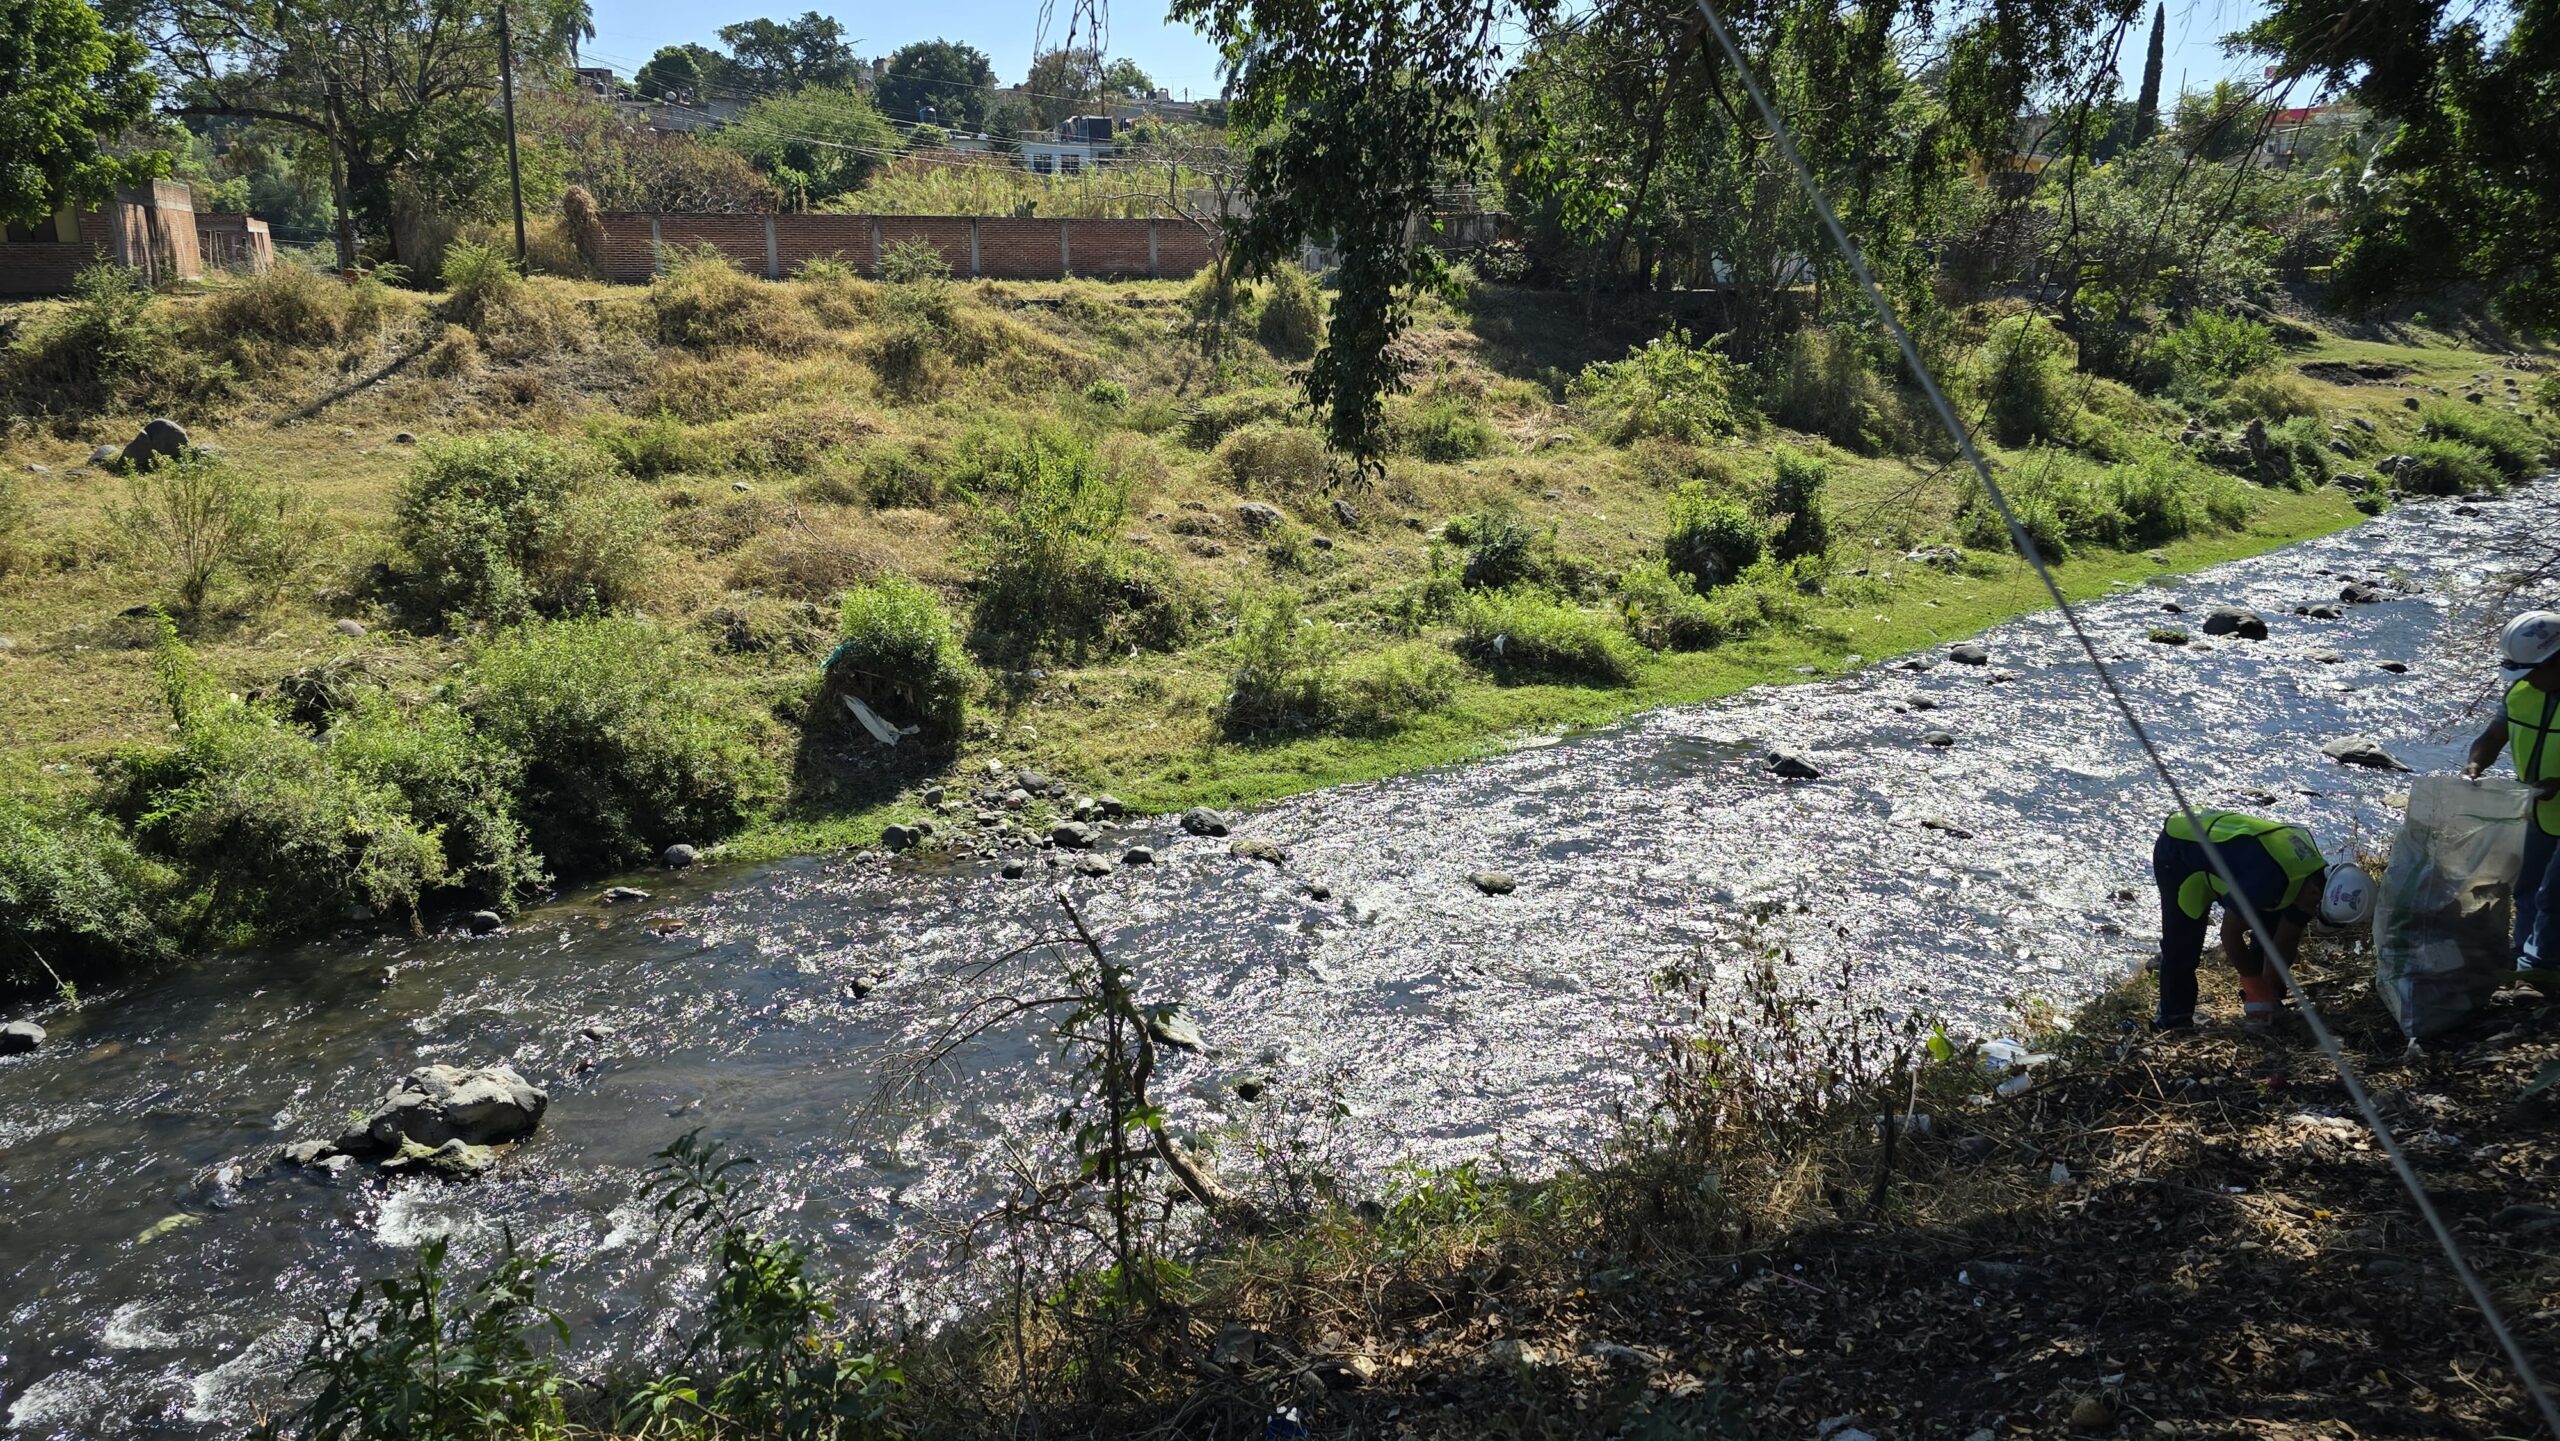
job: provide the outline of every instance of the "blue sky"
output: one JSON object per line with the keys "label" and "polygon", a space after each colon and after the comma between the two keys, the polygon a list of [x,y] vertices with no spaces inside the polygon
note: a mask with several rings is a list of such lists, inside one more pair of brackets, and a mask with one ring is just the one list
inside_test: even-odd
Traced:
{"label": "blue sky", "polygon": [[[720,25],[765,14],[781,19],[814,7],[841,20],[863,56],[885,54],[910,41],[940,37],[964,41],[989,54],[1001,83],[1020,82],[1033,52],[1039,17],[1038,0],[950,0],[918,10],[841,7],[826,0],[774,0],[760,7],[752,0],[593,0],[598,35],[588,48],[592,59],[628,74],[660,46],[691,41],[712,45]],[[1216,94],[1219,83],[1214,49],[1188,27],[1164,22],[1158,0],[1125,0],[1109,10],[1108,50],[1134,60],[1162,86],[1197,97]],[[2168,0],[2164,89],[2174,96],[2182,73],[2198,88],[2245,67],[2219,54],[2218,38],[2255,18],[2261,7],[2257,0]],[[2142,65],[2148,18],[2134,26],[2121,58],[2129,90]]]}

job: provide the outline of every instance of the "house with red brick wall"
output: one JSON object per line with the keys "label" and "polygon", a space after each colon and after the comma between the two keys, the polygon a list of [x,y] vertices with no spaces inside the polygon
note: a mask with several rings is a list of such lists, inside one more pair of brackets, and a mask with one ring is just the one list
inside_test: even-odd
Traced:
{"label": "house with red brick wall", "polygon": [[242,215],[197,214],[188,184],[165,180],[117,190],[108,203],[84,210],[65,209],[32,226],[10,225],[0,240],[0,295],[29,296],[66,293],[80,269],[106,259],[133,268],[151,286],[201,277],[209,268],[258,272],[273,264],[274,251],[266,222]]}

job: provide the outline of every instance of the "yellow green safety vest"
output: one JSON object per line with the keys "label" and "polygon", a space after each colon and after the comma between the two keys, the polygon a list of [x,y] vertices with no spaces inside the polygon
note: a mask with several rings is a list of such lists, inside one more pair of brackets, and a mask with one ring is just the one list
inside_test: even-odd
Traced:
{"label": "yellow green safety vest", "polygon": [[[2172,838],[2187,841],[2209,840],[2218,847],[2243,839],[2257,840],[2286,875],[2288,884],[2273,909],[2287,911],[2298,905],[2305,883],[2326,871],[2327,863],[2309,831],[2299,826],[2225,810],[2200,810],[2194,813],[2205,826],[2201,837],[2182,811],[2169,817],[2165,829]],[[2177,898],[2182,911],[2191,918],[2202,920],[2215,900],[2227,894],[2230,887],[2209,868],[2183,881]]]}
{"label": "yellow green safety vest", "polygon": [[[2518,780],[2531,784],[2560,780],[2560,708],[2560,697],[2544,692],[2529,681],[2520,679],[2508,689],[2505,700],[2510,752]],[[2560,797],[2536,803],[2536,822],[2545,835],[2560,835]]]}

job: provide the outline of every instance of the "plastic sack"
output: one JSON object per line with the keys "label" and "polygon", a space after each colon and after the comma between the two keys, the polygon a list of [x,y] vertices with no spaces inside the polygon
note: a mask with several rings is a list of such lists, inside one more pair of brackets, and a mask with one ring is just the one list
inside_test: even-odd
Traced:
{"label": "plastic sack", "polygon": [[2520,869],[2534,789],[2514,782],[2441,775],[2414,778],[2405,819],[2381,883],[2373,921],[2377,955],[2375,986],[2394,1018],[2413,1040],[2431,1039],[2457,1027],[2476,1013],[2503,974],[2513,969],[2512,938],[2513,891]]}

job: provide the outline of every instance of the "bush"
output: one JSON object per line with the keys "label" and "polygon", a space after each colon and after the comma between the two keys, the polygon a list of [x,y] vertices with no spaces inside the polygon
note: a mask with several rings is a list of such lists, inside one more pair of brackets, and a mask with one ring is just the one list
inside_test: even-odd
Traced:
{"label": "bush", "polygon": [[1398,448],[1425,461],[1452,463],[1475,459],[1493,452],[1499,446],[1499,437],[1463,398],[1439,394],[1406,409],[1395,427]]}
{"label": "bush", "polygon": [[2427,439],[2414,442],[2406,449],[2413,462],[2404,466],[2394,478],[2397,488],[2417,494],[2445,496],[2500,491],[2506,479],[2490,450],[2458,439]]}
{"label": "bush", "polygon": [[608,238],[600,209],[593,195],[585,186],[572,183],[563,190],[559,203],[560,235],[574,252],[586,275],[599,275],[603,272],[605,246]]}
{"label": "bush", "polygon": [[362,689],[329,733],[328,754],[332,763],[361,782],[398,792],[411,819],[440,843],[443,882],[496,909],[509,912],[541,891],[548,877],[514,809],[522,771],[515,758],[474,730],[466,716],[449,704],[435,701],[406,712],[380,689]]}
{"label": "bush", "polygon": [[440,275],[447,294],[445,309],[448,317],[478,332],[513,302],[525,282],[510,257],[496,246],[457,242],[447,247],[440,265]]}
{"label": "bush", "polygon": [[503,1435],[529,1441],[554,1441],[565,1433],[564,1387],[552,1362],[535,1357],[527,1333],[546,1330],[564,1347],[569,1335],[564,1321],[537,1301],[538,1282],[553,1260],[520,1255],[509,1232],[496,1264],[465,1296],[449,1295],[443,1270],[449,1242],[440,1236],[422,1245],[408,1275],[384,1278],[358,1288],[340,1315],[324,1315],[296,1376],[319,1381],[319,1390],[299,1413],[296,1435],[354,1441],[431,1441]]}
{"label": "bush", "polygon": [[1411,644],[1380,652],[1350,664],[1341,675],[1334,705],[1334,729],[1355,734],[1382,734],[1399,730],[1420,716],[1443,709],[1453,700],[1459,676],[1456,662],[1436,648]]}
{"label": "bush", "polygon": [[205,363],[180,344],[139,275],[125,266],[103,261],[78,272],[69,302],[31,325],[8,349],[0,374],[10,400],[7,409],[22,414],[85,412],[124,406],[139,408],[201,400],[226,390],[232,377],[229,367]]}
{"label": "bush", "polygon": [[1129,403],[1129,395],[1126,386],[1115,380],[1104,378],[1089,383],[1081,393],[1082,401],[1096,410],[1114,413],[1125,411]]}
{"label": "bush", "polygon": [[625,473],[638,480],[656,480],[666,476],[716,468],[709,450],[680,419],[663,409],[643,419],[610,418],[590,422],[588,436]]}
{"label": "bush", "polygon": [[720,251],[706,244],[693,250],[670,252],[663,271],[650,283],[649,300],[656,317],[660,343],[706,350],[747,348],[774,354],[797,354],[809,348],[816,338],[807,318],[788,292],[746,275]]}
{"label": "bush", "polygon": [[1268,277],[1255,324],[1256,338],[1276,356],[1298,360],[1314,353],[1323,335],[1323,304],[1311,277],[1295,263],[1284,261],[1275,266]]}
{"label": "bush", "polygon": [[1861,450],[1874,448],[1878,438],[1873,434],[1891,406],[1890,394],[1871,368],[1855,334],[1831,328],[1807,327],[1788,336],[1760,365],[1761,406],[1772,419],[1789,428],[1823,436],[1843,446]]}
{"label": "bush", "polygon": [[2539,469],[2552,450],[2545,438],[2521,421],[2476,405],[2438,400],[2429,402],[2420,409],[2420,434],[2424,439],[2456,441],[2480,449],[2506,480],[2520,480]]}
{"label": "bush", "polygon": [[1830,540],[1827,521],[1822,508],[1821,493],[1829,477],[1829,462],[1782,445],[1774,454],[1775,474],[1767,505],[1768,512],[1779,525],[1770,545],[1777,560],[1815,559],[1828,551]]}
{"label": "bush", "polygon": [[2069,398],[2068,343],[2048,322],[2034,315],[2019,315],[1998,322],[1974,358],[1970,376],[1992,434],[2005,445],[2020,445],[2067,436],[2074,408]]}
{"label": "bush", "polygon": [[110,820],[78,806],[43,804],[0,790],[0,931],[12,939],[0,952],[0,992],[33,989],[84,975],[108,974],[173,955],[176,947],[160,920],[175,879],[165,869],[145,860]]}
{"label": "bush", "polygon": [[1099,457],[1082,437],[1060,430],[1028,430],[1016,433],[987,432],[974,437],[961,459],[960,479],[976,500],[977,533],[970,551],[979,568],[977,624],[989,635],[1029,642],[1057,639],[1081,642],[1098,638],[1132,615],[1149,621],[1149,639],[1165,641],[1165,588],[1156,560],[1126,543],[1123,531],[1128,515],[1129,480],[1119,468]]}
{"label": "bush", "polygon": [[876,508],[929,508],[941,500],[943,487],[940,464],[937,457],[902,444],[884,443],[867,450],[862,459],[861,481],[865,497]]}
{"label": "bush", "polygon": [[252,479],[214,457],[194,453],[128,476],[126,504],[111,509],[110,517],[137,563],[163,579],[178,611],[191,616],[201,611],[218,583],[234,574],[250,582],[259,601],[271,601],[301,568],[317,538],[316,522],[306,513],[299,495],[283,486]]}
{"label": "bush", "polygon": [[402,489],[395,508],[394,535],[410,562],[414,603],[425,614],[504,624],[534,613],[556,615],[618,606],[638,579],[657,516],[646,500],[613,482],[600,453],[528,432],[502,431],[429,446]]}
{"label": "bush", "polygon": [[518,758],[525,770],[518,806],[538,850],[559,872],[590,872],[639,861],[675,842],[702,843],[732,833],[773,795],[777,780],[746,714],[720,700],[704,685],[702,661],[676,636],[641,621],[607,617],[528,624],[503,633],[483,646],[466,675],[467,708],[483,734]]}
{"label": "bush", "polygon": [[1329,455],[1322,437],[1307,429],[1260,421],[1232,432],[1216,447],[1212,464],[1238,492],[1300,495],[1319,489],[1331,473]]}
{"label": "bush", "polygon": [[1295,401],[1284,392],[1256,390],[1204,398],[1185,411],[1182,422],[1184,440],[1197,449],[1211,449],[1230,433],[1255,423],[1284,423],[1295,407]]}
{"label": "bush", "polygon": [[[2043,555],[2057,562],[2085,545],[2127,549],[2155,546],[2213,527],[2236,529],[2245,524],[2250,506],[2248,489],[2232,478],[2175,455],[2161,454],[2104,469],[2059,450],[2039,447],[2003,477],[2003,488],[2025,531]],[[2008,532],[1978,482],[1969,477],[1958,498],[1958,536],[1975,549],[2007,548]]]}
{"label": "bush", "polygon": [[1231,737],[1300,733],[1324,729],[1335,721],[1339,700],[1336,667],[1342,644],[1332,625],[1304,618],[1298,596],[1284,588],[1241,602],[1228,692],[1216,716],[1221,733]]}
{"label": "bush", "polygon": [[1535,530],[1508,501],[1498,501],[1466,516],[1453,519],[1444,530],[1446,539],[1468,548],[1460,576],[1468,589],[1500,590],[1549,580],[1554,568],[1554,539],[1552,533]]}
{"label": "bush", "polygon": [[2163,372],[2168,391],[2185,399],[2220,395],[2241,378],[2273,366],[2279,354],[2272,330],[2263,324],[2216,311],[2198,310],[2160,337],[2152,346],[2152,361]]}
{"label": "bush", "polygon": [[1620,446],[1650,435],[1691,443],[1734,431],[1740,422],[1734,399],[1739,371],[1718,349],[1720,337],[1703,345],[1693,344],[1686,330],[1676,330],[1630,352],[1624,360],[1589,364],[1569,385],[1569,397],[1603,437]]}
{"label": "bush", "polygon": [[2262,484],[2303,489],[2325,482],[2332,471],[2328,434],[2313,416],[2297,416],[2278,424],[2262,427],[2266,440],[2264,447],[2251,455],[2250,474]]}
{"label": "bush", "polygon": [[[224,279],[199,311],[196,327],[203,342],[221,348],[236,361],[259,369],[275,364],[280,353],[332,345],[358,334],[352,322],[358,319],[344,284],[305,265],[280,256],[265,272]],[[379,320],[369,312],[362,318]]]}
{"label": "bush", "polygon": [[2298,417],[2317,417],[2322,413],[2319,399],[2309,386],[2295,376],[2260,371],[2246,374],[2230,383],[2215,411],[2241,421],[2253,416],[2275,421]]}
{"label": "bush", "polygon": [[1738,503],[1717,497],[1702,480],[1682,484],[1669,498],[1670,527],[1663,546],[1668,567],[1702,590],[1729,583],[1760,560],[1766,541],[1762,522]]}
{"label": "bush", "polygon": [[1616,687],[1633,683],[1643,663],[1637,646],[1607,618],[1539,591],[1525,588],[1474,595],[1466,602],[1459,615],[1461,653],[1507,682],[1542,678]]}
{"label": "bush", "polygon": [[1634,640],[1652,650],[1694,651],[1711,648],[1727,638],[1716,610],[1696,589],[1689,576],[1662,559],[1637,563],[1622,579],[1618,588],[1621,625]]}
{"label": "bush", "polygon": [[919,239],[911,239],[888,245],[882,255],[879,266],[880,279],[891,284],[902,285],[950,281],[953,274],[951,266],[940,250],[929,242]]}
{"label": "bush", "polygon": [[825,664],[830,692],[855,695],[894,724],[920,726],[919,738],[927,747],[946,748],[959,740],[975,675],[941,603],[931,592],[905,576],[890,575],[871,585],[856,587],[845,595],[841,608],[842,639]]}

